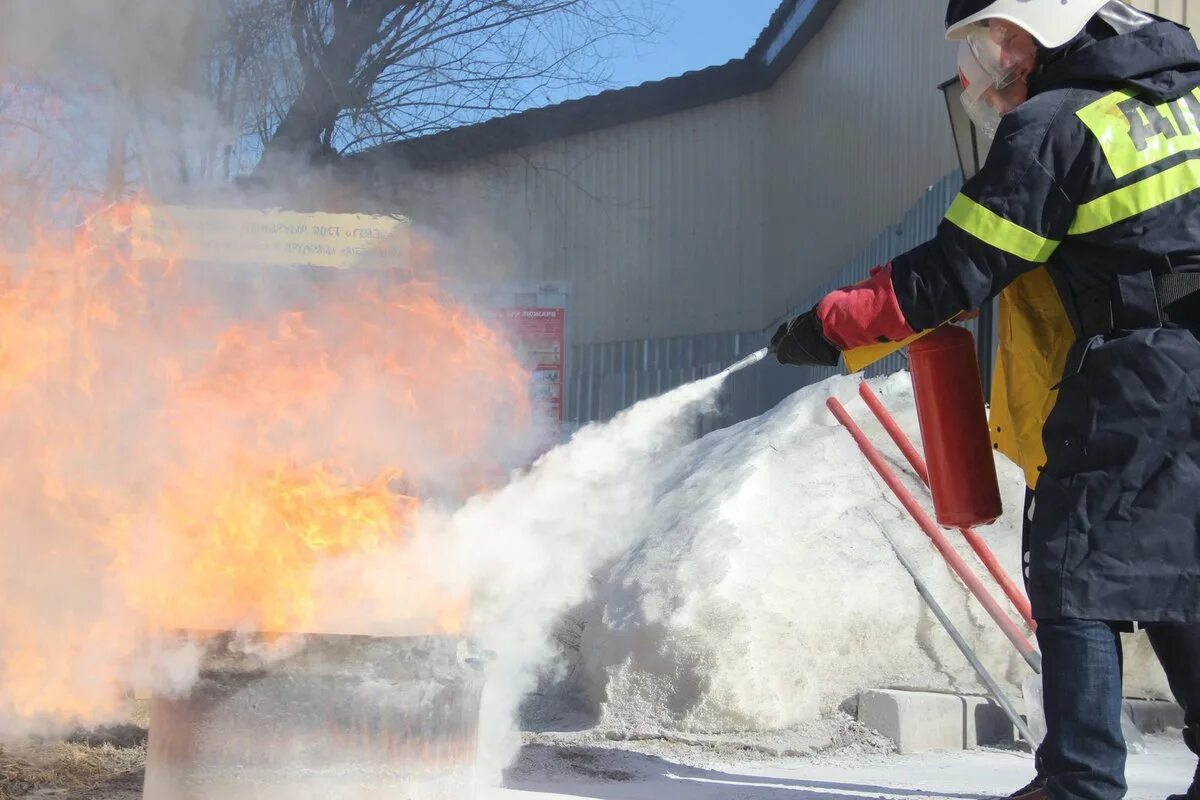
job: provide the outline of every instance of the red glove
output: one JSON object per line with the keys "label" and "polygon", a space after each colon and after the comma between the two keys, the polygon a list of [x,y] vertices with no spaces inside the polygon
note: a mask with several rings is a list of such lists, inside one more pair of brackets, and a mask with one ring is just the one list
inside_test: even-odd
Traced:
{"label": "red glove", "polygon": [[870,277],[860,283],[831,292],[817,304],[816,311],[825,337],[841,351],[882,342],[902,340],[916,334],[904,317],[895,294],[891,278],[891,263],[872,269]]}

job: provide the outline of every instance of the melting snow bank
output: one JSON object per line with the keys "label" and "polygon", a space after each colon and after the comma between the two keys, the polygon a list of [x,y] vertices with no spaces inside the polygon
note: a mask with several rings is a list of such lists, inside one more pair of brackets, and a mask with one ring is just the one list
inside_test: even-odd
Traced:
{"label": "melting snow bank", "polygon": [[[1028,669],[871,470],[823,403],[836,393],[880,446],[887,440],[857,397],[857,377],[835,378],[800,391],[760,417],[694,440],[697,417],[712,407],[723,374],[637,404],[605,424],[588,426],[495,492],[480,495],[444,518],[429,511],[412,546],[392,560],[377,555],[353,574],[378,582],[380,602],[405,603],[402,565],[428,549],[416,562],[469,589],[473,632],[489,656],[480,727],[481,773],[493,774],[515,757],[521,744],[514,723],[520,701],[537,687],[524,719],[527,729],[545,732],[575,730],[580,736],[629,742],[646,740],[739,748],[747,741],[780,753],[814,753],[845,746],[878,746],[841,708],[863,688],[893,685],[978,690],[974,675],[922,602],[878,528],[883,525],[915,561],[933,592],[998,679],[1017,687]],[[982,533],[1009,570],[1018,574],[1021,476],[1011,463],[999,463],[1007,516]],[[885,403],[915,439],[916,423],[909,378],[902,374],[876,383]],[[1136,647],[1127,661],[1136,686],[1162,687]],[[925,492],[890,445],[884,450],[920,497]],[[555,660],[555,629],[565,643]]]}
{"label": "melting snow bank", "polygon": [[[762,416],[710,435],[646,463],[632,463],[624,470],[629,490],[643,493],[638,503],[616,509],[579,507],[580,514],[619,515],[613,535],[629,544],[599,579],[594,598],[580,613],[583,624],[575,673],[602,730],[615,737],[809,729],[824,717],[824,726],[863,688],[895,685],[980,691],[976,676],[925,606],[879,530],[883,525],[913,559],[930,588],[990,670],[1017,693],[1028,668],[879,479],[824,404],[831,394],[840,398],[921,499],[928,495],[857,396],[858,378],[842,376],[802,390]],[[1014,464],[997,457],[1006,514],[1000,522],[980,531],[1006,568],[1019,580],[1022,477]],[[884,402],[915,442],[919,436],[909,376],[901,373],[874,383]],[[1131,643],[1127,666],[1130,690],[1162,694],[1166,685],[1144,643]],[[959,535],[950,535],[971,565],[979,564]]]}
{"label": "melting snow bank", "polygon": [[678,452],[692,442],[698,417],[712,409],[719,389],[730,370],[639,403],[605,423],[585,427],[496,492],[475,497],[453,515],[448,529],[460,548],[449,568],[469,583],[472,609],[471,628],[479,645],[493,654],[489,661],[480,720],[480,762],[482,773],[496,772],[514,757],[520,745],[515,723],[518,705],[553,657],[552,632],[564,613],[587,599],[593,588],[592,574],[653,535],[652,515],[660,493],[664,466],[678,461]]}

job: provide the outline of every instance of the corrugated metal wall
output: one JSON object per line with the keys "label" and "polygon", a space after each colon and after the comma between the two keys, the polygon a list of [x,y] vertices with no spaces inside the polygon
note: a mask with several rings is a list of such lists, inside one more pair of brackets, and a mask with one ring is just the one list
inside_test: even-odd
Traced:
{"label": "corrugated metal wall", "polygon": [[[633,403],[695,379],[712,375],[766,344],[775,323],[764,330],[751,330],[654,340],[646,339],[575,346],[572,350],[567,382],[566,417],[579,423],[605,419]],[[871,268],[930,238],[963,181],[956,170],[928,189],[917,203],[908,209],[899,222],[879,234],[832,275],[810,290],[786,316],[811,307],[828,291],[866,278]],[[703,428],[711,428],[758,414],[795,390],[836,373],[834,369],[781,368],[771,362],[733,377],[723,393],[719,411],[702,421]],[[865,371],[868,376],[887,374],[907,367],[902,352],[885,358]],[[973,322],[965,325],[978,335]]]}
{"label": "corrugated metal wall", "polygon": [[[879,233],[869,244],[833,275],[826,278],[784,316],[790,316],[812,307],[830,291],[868,278],[871,268],[886,263],[896,256],[930,239],[934,234],[948,207],[962,185],[961,171],[954,171],[930,188],[913,207],[907,210],[901,221]],[[902,355],[893,355],[879,362],[868,370],[869,375],[886,374],[906,367]]]}
{"label": "corrugated metal wall", "polygon": [[437,172],[417,174],[427,205],[417,218],[468,220],[457,227],[455,239],[469,244],[459,263],[493,278],[569,281],[571,289],[571,336],[576,343],[699,334],[761,325],[762,272],[765,205],[766,132],[763,95],[752,95],[680,113],[577,136]]}
{"label": "corrugated metal wall", "polygon": [[637,401],[655,396],[677,386],[715,374],[763,345],[763,334],[758,331],[730,332],[578,345],[571,350],[565,393],[564,415],[567,419],[581,423],[607,419]]}

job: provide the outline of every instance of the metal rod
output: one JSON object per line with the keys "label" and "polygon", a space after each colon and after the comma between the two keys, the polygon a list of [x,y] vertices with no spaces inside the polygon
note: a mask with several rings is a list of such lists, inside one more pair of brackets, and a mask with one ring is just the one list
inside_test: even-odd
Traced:
{"label": "metal rod", "polygon": [[[1003,569],[993,551],[976,531],[968,526],[958,529],[991,575],[997,582],[1031,630],[1036,630],[1036,624],[1032,617],[1031,607],[1028,598]],[[906,458],[926,487],[930,486],[927,464],[921,455],[869,385],[864,381],[859,384],[859,394]]]}
{"label": "metal rod", "polygon": [[916,567],[885,528],[868,513],[913,581],[917,591],[972,667],[995,701],[1019,732],[1022,738],[1036,751],[1038,744],[1023,718],[1018,713],[1002,689],[981,662],[973,650],[938,603],[918,573]]}
{"label": "metal rod", "polygon": [[952,570],[963,582],[997,624],[1025,660],[1035,672],[1041,674],[1041,656],[1013,621],[1000,607],[978,577],[974,574],[937,525],[917,502],[838,400],[832,397],[827,400],[827,407],[851,435],[868,461],[893,492],[901,503],[926,534]]}

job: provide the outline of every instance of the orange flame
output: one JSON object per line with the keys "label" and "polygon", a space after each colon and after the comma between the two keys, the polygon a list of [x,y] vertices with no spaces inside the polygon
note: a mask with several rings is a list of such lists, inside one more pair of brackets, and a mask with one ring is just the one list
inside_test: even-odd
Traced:
{"label": "orange flame", "polygon": [[[342,273],[315,286],[307,302],[281,307],[269,292],[245,297],[247,282],[235,274],[232,291],[216,275],[175,263],[136,264],[121,255],[120,240],[93,223],[70,245],[43,240],[30,252],[0,263],[0,503],[0,582],[7,590],[0,612],[0,723],[7,717],[97,718],[112,708],[140,650],[169,629],[307,632],[322,619],[372,614],[375,628],[392,612],[343,587],[335,598],[317,591],[317,573],[329,560],[403,547],[413,538],[422,498],[462,499],[505,465],[500,455],[518,445],[531,427],[527,376],[500,335],[433,285]],[[462,587],[442,585],[416,563],[401,576],[428,632],[460,632],[468,609]],[[301,280],[263,272],[258,279],[275,286]],[[343,605],[331,614],[318,603]],[[128,219],[128,208],[106,219]]]}

